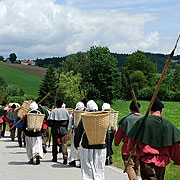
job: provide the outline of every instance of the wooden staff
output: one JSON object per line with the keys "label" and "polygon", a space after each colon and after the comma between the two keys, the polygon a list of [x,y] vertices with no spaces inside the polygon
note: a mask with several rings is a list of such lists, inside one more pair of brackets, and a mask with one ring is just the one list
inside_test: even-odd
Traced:
{"label": "wooden staff", "polygon": [[[60,77],[60,72],[59,70],[58,79],[56,90],[56,93],[54,101],[54,105],[52,107],[50,111],[51,111],[56,107],[56,103],[58,94],[59,87]],[[51,137],[52,135],[50,131],[49,136],[49,142],[48,147],[50,147]]]}
{"label": "wooden staff", "polygon": [[37,103],[38,105],[47,98],[50,94],[50,91],[46,96]]}
{"label": "wooden staff", "polygon": [[161,76],[159,80],[158,84],[154,93],[152,97],[151,101],[147,110],[145,116],[148,116],[149,113],[153,104],[155,99],[160,87],[164,77],[166,73],[171,62],[176,48],[180,37],[180,35],[179,35],[174,48],[171,53],[166,64],[164,68]]}
{"label": "wooden staff", "polygon": [[[129,76],[129,75],[126,69],[125,70],[125,76],[126,74],[127,81],[129,85],[131,94],[133,98],[133,102],[134,101],[138,114],[140,112],[140,108],[139,108],[135,94],[133,89],[132,86]],[[125,173],[127,170],[128,164],[129,166],[130,159],[132,159],[132,155],[134,152],[136,148],[136,143],[135,145],[130,153],[129,157],[128,158],[127,164],[125,164],[125,167],[123,172]]]}
{"label": "wooden staff", "polygon": [[[153,95],[148,108],[145,115],[146,117],[145,119],[144,117],[144,121],[143,121],[140,126],[142,127],[143,122],[144,123],[150,111],[155,99],[158,92],[161,84],[166,73],[170,64],[170,63],[172,60],[175,50],[177,46],[178,40],[179,42],[180,35],[179,35],[174,48],[171,53],[166,64],[164,68],[161,76],[158,83],[155,91]],[[137,142],[132,149],[128,158],[128,161],[123,172],[126,172],[131,158],[132,158],[132,155],[136,148],[137,144]]]}
{"label": "wooden staff", "polygon": [[[13,129],[17,124],[23,120],[23,118],[22,118],[14,124],[10,129]],[[37,103],[39,105],[42,101],[46,99],[50,93],[50,91],[48,94]],[[20,106],[19,110],[21,108]]]}
{"label": "wooden staff", "polygon": [[133,98],[133,100],[137,109],[138,114],[140,111],[140,109],[138,105],[136,97],[134,91],[132,87],[132,85],[130,81],[129,75],[126,69],[125,68],[125,73],[127,80],[127,81],[129,85],[131,94]]}

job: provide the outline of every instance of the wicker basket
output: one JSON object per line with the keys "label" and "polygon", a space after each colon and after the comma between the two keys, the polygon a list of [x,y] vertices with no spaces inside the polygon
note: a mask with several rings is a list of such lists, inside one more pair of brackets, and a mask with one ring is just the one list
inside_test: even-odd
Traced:
{"label": "wicker basket", "polygon": [[73,109],[71,108],[67,108],[65,109],[69,112],[70,116],[73,112]]}
{"label": "wicker basket", "polygon": [[109,116],[110,112],[100,111],[102,112],[92,112],[82,113],[81,115],[84,128],[88,139],[89,145],[92,145],[105,144],[105,140],[106,134],[108,128],[109,122]]}
{"label": "wicker basket", "polygon": [[117,122],[119,111],[110,111],[109,122],[109,128],[113,128],[117,127]]}
{"label": "wicker basket", "polygon": [[74,112],[74,126],[76,129],[78,125],[81,118],[81,114],[85,112],[84,111],[76,110]]}
{"label": "wicker basket", "polygon": [[45,115],[46,114],[41,114],[40,111],[36,110],[37,112],[37,114],[33,113],[30,113],[33,111],[28,112],[27,115],[27,130],[32,131],[40,131],[42,126]]}
{"label": "wicker basket", "polygon": [[29,112],[30,108],[30,104],[32,103],[32,100],[28,101],[24,101],[19,111],[18,112],[17,117],[18,117],[22,119],[23,117],[23,115],[25,115]]}

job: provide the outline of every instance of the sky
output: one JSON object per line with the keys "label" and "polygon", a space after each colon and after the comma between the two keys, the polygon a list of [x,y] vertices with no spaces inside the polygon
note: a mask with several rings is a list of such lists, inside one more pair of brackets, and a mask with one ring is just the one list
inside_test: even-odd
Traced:
{"label": "sky", "polygon": [[[145,52],[169,54],[173,49],[178,36],[180,33],[180,4],[179,0],[0,0],[0,56],[9,57],[9,53],[16,53],[17,59],[22,60],[22,59],[31,60],[39,58],[56,57],[62,57],[73,53],[82,52],[86,52],[92,46],[108,47],[111,52],[123,54],[126,53],[130,54],[138,50]],[[180,45],[178,45],[175,55],[180,55]]]}

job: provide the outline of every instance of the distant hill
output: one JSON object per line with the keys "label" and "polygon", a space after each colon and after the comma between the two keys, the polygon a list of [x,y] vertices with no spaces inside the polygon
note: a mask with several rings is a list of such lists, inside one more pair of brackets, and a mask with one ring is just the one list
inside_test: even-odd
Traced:
{"label": "distant hill", "polygon": [[[10,63],[6,63],[6,65],[0,63],[0,76],[10,85],[14,85],[24,90],[25,94],[30,95],[38,96],[38,93],[39,87],[41,83],[42,78],[41,77],[37,77],[41,74],[38,72],[38,68],[40,67],[29,67],[30,71],[29,72],[25,72],[25,69],[27,68],[21,69],[19,67],[23,68],[20,66],[14,66]],[[36,71],[36,75],[32,75],[35,73]],[[42,76],[42,74],[40,75]],[[29,73],[30,72],[32,73]]]}
{"label": "distant hill", "polygon": [[0,65],[6,66],[17,69],[30,74],[37,76],[37,77],[44,78],[46,72],[46,68],[40,67],[38,66],[24,65],[12,63],[0,62]]}
{"label": "distant hill", "polygon": [[[151,61],[157,64],[158,68],[158,72],[161,73],[167,60],[169,56],[170,55],[158,54],[158,53],[156,54],[152,53],[144,52],[146,57]],[[65,57],[56,57],[41,59],[37,59],[36,62],[37,65],[42,67],[46,67],[49,63],[50,64],[54,65],[54,67],[60,67],[60,62],[64,61],[65,60],[67,56]],[[125,54],[111,53],[111,55],[115,57],[118,61],[118,67],[120,68],[125,66],[125,64],[126,58],[131,54]],[[174,67],[175,64],[178,63],[180,64],[180,55],[176,56],[175,57],[174,55],[173,60],[171,64],[171,67]]]}

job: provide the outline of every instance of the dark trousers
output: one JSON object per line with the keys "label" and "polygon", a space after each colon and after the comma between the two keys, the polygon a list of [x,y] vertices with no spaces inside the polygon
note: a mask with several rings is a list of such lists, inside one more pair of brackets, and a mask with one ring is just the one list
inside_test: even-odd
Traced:
{"label": "dark trousers", "polygon": [[106,136],[106,140],[107,148],[106,157],[111,156],[112,156],[114,152],[113,153],[112,144],[114,139],[114,135],[115,133],[108,130]]}
{"label": "dark trousers", "polygon": [[1,136],[4,137],[6,128],[6,121],[4,120],[2,125],[2,129]]}
{"label": "dark trousers", "polygon": [[46,149],[48,140],[49,140],[49,128],[45,129],[43,129],[42,136],[43,143],[42,141],[43,144],[42,144],[45,149]]}
{"label": "dark trousers", "polygon": [[[19,146],[20,144],[22,147],[22,140],[21,136],[22,132],[22,127],[18,127],[17,130],[17,134]],[[25,142],[25,136],[23,136],[24,147],[26,145]]]}
{"label": "dark trousers", "polygon": [[53,142],[52,151],[53,159],[57,159],[58,150],[57,149],[58,143],[57,139],[60,138],[60,141],[62,145],[62,149],[63,159],[66,159],[68,156],[67,148],[66,139],[66,134],[64,135],[52,134]]}
{"label": "dark trousers", "polygon": [[140,161],[140,168],[141,176],[142,180],[164,180],[165,171],[165,167],[158,167],[154,165],[156,164],[152,163],[145,163]]}
{"label": "dark trousers", "polygon": [[15,127],[11,129],[11,127],[14,125],[9,125],[10,129],[10,136],[12,140],[14,140],[16,131],[16,125]]}

